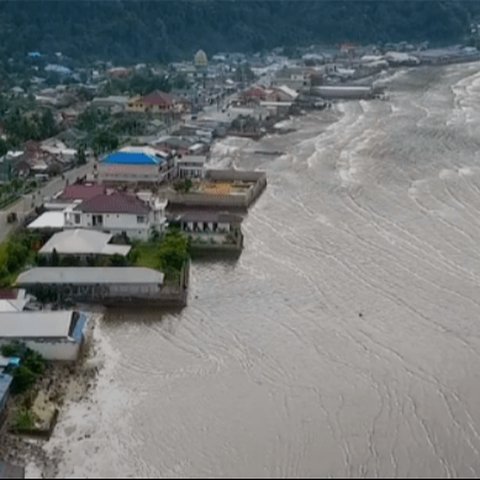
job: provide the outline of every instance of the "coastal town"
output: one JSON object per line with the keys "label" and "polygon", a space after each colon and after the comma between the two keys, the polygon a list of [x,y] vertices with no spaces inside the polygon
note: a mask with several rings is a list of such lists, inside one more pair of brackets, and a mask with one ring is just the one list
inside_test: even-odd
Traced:
{"label": "coastal town", "polygon": [[[61,412],[65,375],[78,376],[93,341],[92,334],[99,307],[151,308],[161,310],[181,309],[189,305],[189,278],[191,263],[199,259],[213,262],[239,258],[246,243],[241,226],[267,187],[267,171],[217,167],[212,151],[216,142],[227,137],[258,138],[286,133],[281,121],[313,111],[329,111],[338,102],[351,100],[388,101],[389,92],[383,81],[392,70],[480,60],[480,53],[475,47],[457,46],[438,48],[404,42],[384,46],[347,44],[291,49],[278,48],[266,54],[218,53],[210,57],[200,49],[191,60],[164,65],[114,65],[110,62],[97,62],[88,69],[58,52],[53,55],[35,51],[25,53],[25,59],[12,59],[8,80],[0,97],[0,370],[0,414],[5,445],[0,452],[0,466],[8,475],[22,476],[27,453],[37,456],[17,439],[33,439],[40,444],[50,435]],[[92,383],[89,375],[85,385]]]}

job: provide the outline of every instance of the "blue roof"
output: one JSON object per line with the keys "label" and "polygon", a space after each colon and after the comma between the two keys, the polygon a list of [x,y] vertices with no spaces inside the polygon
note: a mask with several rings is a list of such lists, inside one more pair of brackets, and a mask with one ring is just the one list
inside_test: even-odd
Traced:
{"label": "blue roof", "polygon": [[129,165],[159,165],[165,161],[163,158],[145,154],[146,153],[124,152],[115,152],[105,157],[102,163],[106,164]]}

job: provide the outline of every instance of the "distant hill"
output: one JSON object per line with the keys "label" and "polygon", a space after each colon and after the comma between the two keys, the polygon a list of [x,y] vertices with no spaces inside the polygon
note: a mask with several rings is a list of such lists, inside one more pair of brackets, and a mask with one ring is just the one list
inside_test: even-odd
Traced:
{"label": "distant hill", "polygon": [[256,1],[225,0],[157,1],[89,1],[73,0],[53,1],[38,0],[34,1],[0,1],[0,56],[24,55],[28,51],[36,50],[51,53],[58,51],[77,59],[111,59],[118,62],[163,61],[190,56],[200,47],[210,54],[219,51],[256,51],[281,46],[306,45],[315,42],[336,43],[344,41],[361,42],[429,40],[442,43],[458,41],[467,33],[472,12],[479,10],[478,2],[448,1],[435,0],[426,1],[393,0],[385,1],[311,1],[296,0]]}

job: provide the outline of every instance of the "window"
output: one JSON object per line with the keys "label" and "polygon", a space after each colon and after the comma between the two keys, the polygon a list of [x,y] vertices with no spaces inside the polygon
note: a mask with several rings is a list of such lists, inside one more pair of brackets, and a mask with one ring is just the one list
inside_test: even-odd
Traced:
{"label": "window", "polygon": [[81,220],[81,215],[79,214],[74,214],[74,223],[76,224],[80,224]]}
{"label": "window", "polygon": [[103,216],[101,215],[92,215],[92,222],[93,226],[102,226],[103,224]]}
{"label": "window", "polygon": [[137,216],[137,223],[145,223],[145,216]]}

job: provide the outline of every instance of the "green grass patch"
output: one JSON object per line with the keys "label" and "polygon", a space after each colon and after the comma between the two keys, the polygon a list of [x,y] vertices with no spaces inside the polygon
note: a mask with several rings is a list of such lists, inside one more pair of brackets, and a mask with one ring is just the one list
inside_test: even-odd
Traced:
{"label": "green grass patch", "polygon": [[20,431],[25,430],[34,430],[36,423],[36,417],[34,413],[30,409],[24,408],[19,408],[16,412],[13,421],[13,426],[15,429]]}
{"label": "green grass patch", "polygon": [[139,243],[134,245],[132,255],[133,264],[136,266],[156,269],[160,269],[160,261],[159,256],[160,242],[147,242],[145,243]]}
{"label": "green grass patch", "polygon": [[165,279],[166,283],[174,284],[178,283],[180,278],[182,269],[189,258],[190,254],[190,248],[189,241],[186,236],[177,230],[173,230],[166,233],[161,240],[135,243],[129,256],[130,262],[136,266],[151,268],[162,271],[165,275]]}

